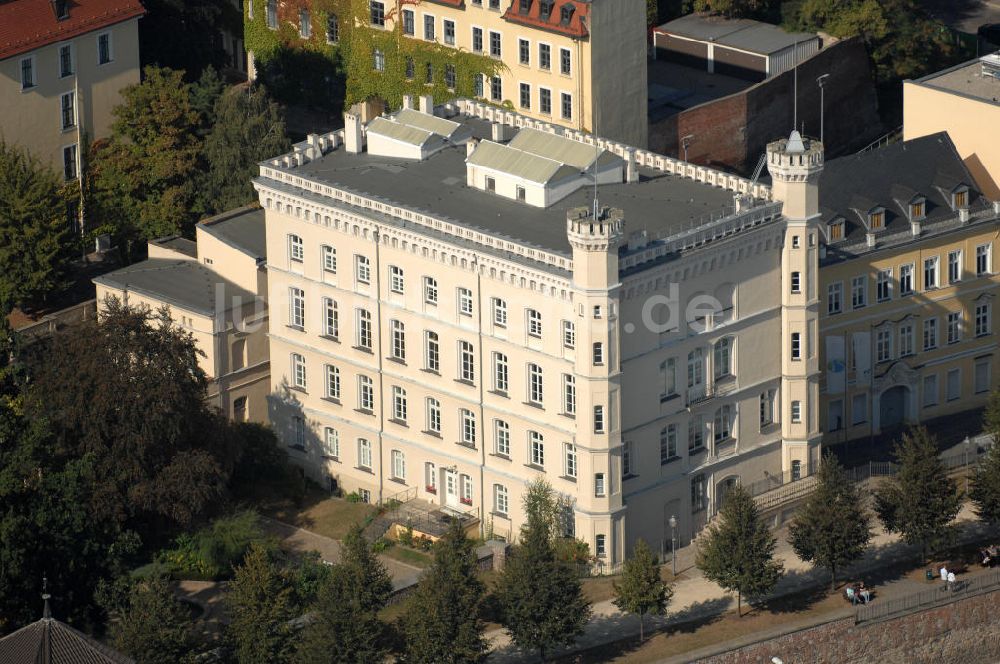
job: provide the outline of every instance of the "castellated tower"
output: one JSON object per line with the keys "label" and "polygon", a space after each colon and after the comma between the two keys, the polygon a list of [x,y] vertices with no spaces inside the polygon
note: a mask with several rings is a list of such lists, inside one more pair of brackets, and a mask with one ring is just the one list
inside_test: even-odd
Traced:
{"label": "castellated tower", "polygon": [[783,203],[783,213],[786,223],[781,263],[782,313],[782,376],[781,389],[782,467],[786,474],[805,476],[815,470],[820,454],[818,368],[818,220],[820,216],[818,198],[818,181],[823,168],[824,155],[822,142],[801,137],[796,130],[789,137],[767,145],[767,164],[773,181],[772,190],[774,199]]}
{"label": "castellated tower", "polygon": [[624,511],[622,499],[622,467],[620,350],[618,248],[623,236],[624,216],[621,209],[600,208],[595,200],[594,208],[573,208],[567,213],[567,234],[573,257],[572,279],[575,321],[575,375],[577,400],[575,444],[578,452],[580,481],[594,483],[594,490],[580,492],[577,505],[578,529],[590,528],[592,532],[577,532],[585,539],[598,542],[603,535],[608,559],[621,560],[624,553]]}

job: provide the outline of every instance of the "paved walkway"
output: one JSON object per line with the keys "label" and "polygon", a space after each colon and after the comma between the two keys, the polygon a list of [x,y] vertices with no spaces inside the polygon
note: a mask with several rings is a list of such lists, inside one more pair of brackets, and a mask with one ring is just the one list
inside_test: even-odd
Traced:
{"label": "paved walkway", "polygon": [[[678,550],[678,579],[673,585],[674,593],[667,616],[647,618],[647,633],[669,625],[691,622],[706,617],[718,615],[736,607],[736,599],[702,576],[694,565],[695,547],[691,545]],[[877,527],[869,551],[861,561],[838,573],[839,580],[862,577],[873,588],[876,599],[908,594],[927,588],[926,584],[906,578],[890,577],[879,582],[877,572],[896,563],[912,560],[918,555],[917,549],[900,541],[898,536],[887,534]],[[557,654],[565,654],[638,635],[638,623],[634,616],[622,614],[610,599],[593,605],[593,616],[583,635],[573,648],[562,650]],[[787,527],[777,531],[776,557],[784,562],[785,572],[771,597],[779,597],[830,584],[828,572],[816,569],[798,559],[787,542]],[[495,650],[488,660],[492,664],[505,664],[535,660],[538,655],[521,651],[512,645],[505,631],[498,629],[487,634]],[[966,506],[957,518],[962,527],[953,540],[953,545],[984,539],[990,532],[976,518],[970,507]],[[664,662],[692,661],[690,653]],[[760,640],[760,633],[748,635],[747,643]]]}

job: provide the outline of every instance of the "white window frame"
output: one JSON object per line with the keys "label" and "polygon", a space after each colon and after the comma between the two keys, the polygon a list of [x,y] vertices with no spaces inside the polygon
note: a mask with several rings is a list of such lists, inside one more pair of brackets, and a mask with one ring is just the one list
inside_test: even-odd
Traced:
{"label": "white window frame", "polygon": [[369,352],[373,350],[373,343],[372,320],[371,313],[367,310],[360,308],[356,310],[356,321],[357,325],[356,342],[358,348],[363,349]]}
{"label": "white window frame", "polygon": [[[96,49],[97,65],[100,66],[112,63],[115,59],[114,54],[114,42],[112,34],[109,30],[96,35]],[[104,61],[101,60],[101,39],[106,37],[108,59]]]}
{"label": "white window frame", "polygon": [[563,468],[564,477],[576,479],[579,470],[576,446],[566,441],[563,445],[563,458],[564,470]]}
{"label": "white window frame", "polygon": [[394,265],[390,265],[389,271],[390,273],[390,292],[397,294],[404,294],[405,288],[405,281],[403,269]]}
{"label": "white window frame", "polygon": [[509,367],[507,357],[504,353],[492,352],[493,362],[493,383],[495,391],[501,393],[507,393],[509,388]]}
{"label": "white window frame", "polygon": [[294,234],[288,234],[287,238],[288,246],[288,258],[290,263],[304,263],[304,245],[301,236]]}
{"label": "white window frame", "polygon": [[544,376],[542,367],[534,363],[528,363],[527,368],[527,401],[532,404],[539,405],[543,404],[544,394]]}
{"label": "white window frame", "polygon": [[358,284],[366,285],[367,286],[371,284],[371,267],[370,260],[365,256],[356,253],[355,258],[355,278]]}
{"label": "white window frame", "polygon": [[938,256],[925,258],[923,264],[924,290],[930,290],[938,288],[940,284],[940,260]]}
{"label": "white window frame", "polygon": [[407,394],[405,389],[399,386],[392,386],[393,402],[393,406],[392,418],[397,421],[406,423],[408,416],[408,407]]}
{"label": "white window frame", "polygon": [[948,258],[948,269],[949,283],[954,284],[960,282],[963,276],[963,251],[960,249],[949,251]]}
{"label": "white window frame", "polygon": [[575,349],[575,342],[576,338],[575,331],[575,325],[574,321],[564,320],[562,322],[562,339],[563,347],[570,350]]}
{"label": "white window frame", "polygon": [[471,383],[475,381],[475,362],[474,347],[472,343],[463,340],[459,340],[458,345],[458,357],[459,379]]}
{"label": "white window frame", "polygon": [[[59,45],[57,51],[57,61],[58,79],[67,78],[74,75],[76,72],[76,64],[75,49],[71,41]],[[64,72],[62,68],[62,57],[64,49],[68,49],[69,55],[69,72]]]}
{"label": "white window frame", "polygon": [[358,407],[360,411],[370,412],[374,411],[374,384],[371,378],[365,375],[358,375]]}
{"label": "white window frame", "polygon": [[571,374],[563,374],[563,410],[564,414],[573,416],[576,412],[576,386],[575,377]]}
{"label": "white window frame", "polygon": [[328,426],[324,428],[324,438],[323,442],[324,446],[324,453],[326,457],[336,460],[340,458],[340,451],[339,432],[333,427]]}
{"label": "white window frame", "polygon": [[370,471],[372,468],[372,448],[370,440],[363,438],[358,438],[357,442],[358,452],[358,467]]}
{"label": "white window frame", "polygon": [[290,353],[292,385],[296,389],[307,390],[307,371],[305,357],[299,353]]}
{"label": "white window frame", "polygon": [[326,372],[326,398],[333,400],[339,400],[341,396],[341,380],[339,368],[333,365],[325,364]]}
{"label": "white window frame", "polygon": [[337,268],[337,260],[336,249],[329,245],[322,245],[321,250],[321,255],[323,271],[327,273],[336,274]]}
{"label": "white window frame", "polygon": [[436,373],[440,372],[440,341],[439,336],[435,331],[427,330],[424,335],[424,369]]}
{"label": "white window frame", "polygon": [[[60,94],[60,123],[62,131],[66,131],[76,127],[78,123],[78,110],[76,100],[76,95],[74,91],[71,91]],[[72,112],[72,118],[70,124],[66,124],[65,119],[65,98],[71,99],[71,106],[69,110]]]}
{"label": "white window frame", "polygon": [[441,406],[440,401],[432,397],[427,397],[425,401],[426,417],[426,425],[427,431],[438,434],[441,434]]}
{"label": "white window frame", "polygon": [[[978,277],[992,274],[992,243],[988,243],[976,246],[976,276]],[[981,258],[984,265],[982,270],[980,269]]]}
{"label": "white window frame", "polygon": [[899,276],[900,296],[904,296],[912,294],[915,292],[914,283],[914,273],[915,267],[913,263],[909,263],[900,266]]}
{"label": "white window frame", "polygon": [[542,317],[540,312],[534,309],[526,309],[526,332],[529,337],[537,338],[541,338],[542,334]]}
{"label": "white window frame", "polygon": [[300,330],[304,329],[305,317],[305,295],[303,290],[293,286],[289,288],[289,326]]}
{"label": "white window frame", "polygon": [[405,325],[403,322],[393,318],[390,322],[390,338],[391,342],[390,346],[391,358],[405,362],[406,356]]}
{"label": "white window frame", "polygon": [[494,484],[494,508],[493,510],[495,514],[506,517],[509,513],[509,496],[507,488],[500,484]]}
{"label": "white window frame", "polygon": [[436,279],[426,276],[423,279],[423,292],[424,300],[425,304],[438,305],[438,287]]}
{"label": "white window frame", "polygon": [[492,298],[492,302],[493,322],[496,327],[507,328],[508,316],[507,306],[505,300],[498,298]]}
{"label": "white window frame", "polygon": [[471,290],[466,288],[460,287],[458,290],[458,311],[461,316],[472,316],[474,312],[473,295]]}
{"label": "white window frame", "polygon": [[460,408],[461,442],[466,445],[474,447],[476,444],[476,438],[477,436],[475,414],[470,409]]}
{"label": "white window frame", "polygon": [[511,431],[509,423],[503,420],[494,419],[494,453],[499,456],[510,458],[510,443]]}
{"label": "white window frame", "polygon": [[528,458],[529,464],[540,468],[544,468],[545,453],[544,448],[544,436],[539,432],[533,430],[528,432]]}
{"label": "white window frame", "polygon": [[974,314],[975,328],[975,333],[977,337],[985,336],[990,334],[992,330],[991,303],[987,302],[980,302],[975,304]]}
{"label": "white window frame", "polygon": [[841,281],[828,284],[827,303],[827,315],[840,314],[843,310],[843,297],[844,283]]}

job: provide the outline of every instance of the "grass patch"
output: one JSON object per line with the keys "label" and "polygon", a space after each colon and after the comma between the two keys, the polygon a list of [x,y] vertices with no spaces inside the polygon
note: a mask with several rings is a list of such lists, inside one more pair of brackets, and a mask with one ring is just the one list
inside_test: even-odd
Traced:
{"label": "grass patch", "polygon": [[314,485],[310,485],[301,504],[287,497],[276,497],[263,503],[260,507],[261,513],[274,519],[297,526],[323,536],[339,540],[343,538],[354,524],[363,523],[368,516],[374,514],[376,510],[375,506],[362,503],[352,503],[340,498],[331,497],[329,493]]}
{"label": "grass patch", "polygon": [[402,546],[391,546],[382,553],[388,557],[413,566],[423,569],[429,567],[433,561],[433,557],[426,553]]}

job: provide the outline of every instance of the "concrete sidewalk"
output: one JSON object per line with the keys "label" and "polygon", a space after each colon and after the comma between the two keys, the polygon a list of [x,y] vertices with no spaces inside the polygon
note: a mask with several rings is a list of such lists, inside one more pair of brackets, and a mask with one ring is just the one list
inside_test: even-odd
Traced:
{"label": "concrete sidewalk", "polygon": [[[666,616],[646,619],[647,635],[666,626],[691,622],[706,617],[719,615],[736,607],[736,598],[704,578],[694,565],[696,546],[690,545],[678,550],[678,580],[673,583],[674,594]],[[622,614],[609,599],[594,605],[592,618],[583,635],[573,647],[551,653],[552,658],[638,635],[638,621],[634,616]],[[897,563],[916,559],[919,549],[901,542],[898,536],[885,533],[876,526],[870,549],[862,560],[838,573],[838,580],[853,579],[866,576]],[[775,557],[784,563],[785,572],[770,598],[781,597],[810,589],[829,585],[829,576],[825,569],[815,569],[800,560],[787,542],[787,527],[775,532],[778,539]],[[537,653],[525,653],[512,645],[505,631],[497,629],[486,634],[494,649],[488,660],[491,664],[507,664],[535,660]],[[978,521],[970,506],[966,504],[956,520],[961,526],[952,544],[959,544],[984,539],[989,533],[987,527]],[[904,577],[877,585],[870,583],[877,599],[908,594],[926,588],[926,584],[916,583]],[[691,661],[689,654],[663,661],[677,662]],[[748,634],[748,643],[760,640],[759,633]]]}

